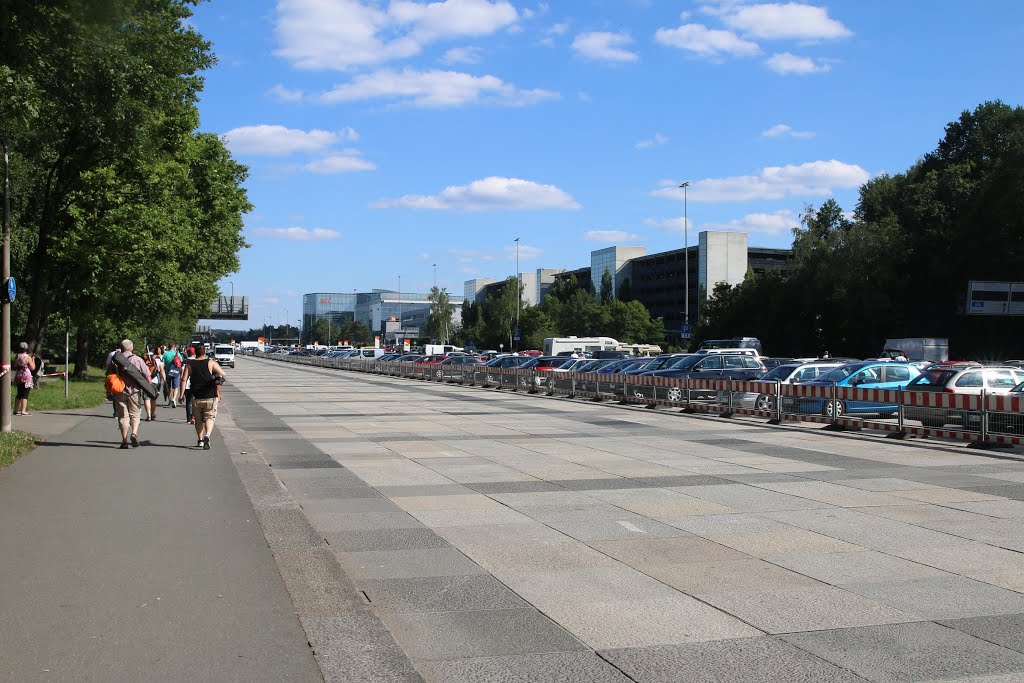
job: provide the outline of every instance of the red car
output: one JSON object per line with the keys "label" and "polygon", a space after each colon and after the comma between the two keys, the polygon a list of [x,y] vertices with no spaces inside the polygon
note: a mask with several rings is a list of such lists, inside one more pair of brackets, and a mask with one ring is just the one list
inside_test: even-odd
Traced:
{"label": "red car", "polygon": [[445,360],[448,357],[446,355],[436,354],[432,355],[425,356],[415,361],[414,360],[414,364],[427,364],[429,365],[438,364]]}

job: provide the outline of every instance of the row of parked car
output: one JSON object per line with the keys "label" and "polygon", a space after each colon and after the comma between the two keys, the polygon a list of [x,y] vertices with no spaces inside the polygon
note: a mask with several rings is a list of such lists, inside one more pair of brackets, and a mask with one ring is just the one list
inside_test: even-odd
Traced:
{"label": "row of parked car", "polygon": [[[369,356],[359,349],[320,353],[324,359],[372,358],[377,362],[391,362],[424,365],[529,369],[556,372],[596,373],[600,375],[649,376],[675,378],[758,380],[792,384],[951,393],[956,394],[1024,396],[1024,361],[1012,361],[999,365],[960,361],[933,363],[837,358],[795,359],[762,357],[750,349],[711,349],[696,353],[676,353],[645,357],[591,359],[560,356],[498,354],[493,357],[462,353],[436,354],[396,353]],[[900,406],[890,403],[782,396],[782,411],[789,413],[809,413],[840,417],[847,414],[872,414],[884,418],[893,417]],[[905,409],[904,416],[929,427],[958,426],[967,429],[977,429],[982,416],[976,411],[910,406]],[[730,397],[735,406],[775,412],[780,398],[773,394],[743,392]],[[991,414],[990,428],[1011,431],[1024,430],[1024,420],[1007,414]],[[698,401],[716,396],[695,394],[690,397]]]}

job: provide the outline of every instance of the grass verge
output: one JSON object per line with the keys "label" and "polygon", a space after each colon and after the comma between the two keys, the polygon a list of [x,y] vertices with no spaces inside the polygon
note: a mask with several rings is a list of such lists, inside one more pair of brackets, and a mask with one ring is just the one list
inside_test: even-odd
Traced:
{"label": "grass verge", "polygon": [[37,442],[37,438],[32,435],[15,431],[5,433],[0,433],[0,469],[2,469],[11,463],[19,457],[33,448]]}
{"label": "grass verge", "polygon": [[[42,378],[38,386],[32,389],[28,404],[29,412],[35,411],[95,408],[105,402],[104,375],[102,368],[90,367],[86,378],[72,378],[69,385],[69,393],[66,399],[64,395],[64,377]],[[46,367],[46,372],[61,372],[62,366]],[[15,393],[12,386],[12,406]]]}

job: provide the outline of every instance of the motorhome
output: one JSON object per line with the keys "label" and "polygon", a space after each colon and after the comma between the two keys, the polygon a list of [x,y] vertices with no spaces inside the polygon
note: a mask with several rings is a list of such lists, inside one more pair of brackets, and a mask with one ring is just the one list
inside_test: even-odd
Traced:
{"label": "motorhome", "polygon": [[575,337],[571,336],[563,338],[544,338],[544,356],[553,356],[568,352],[589,353],[601,351],[617,350],[621,345],[616,339],[605,337]]}

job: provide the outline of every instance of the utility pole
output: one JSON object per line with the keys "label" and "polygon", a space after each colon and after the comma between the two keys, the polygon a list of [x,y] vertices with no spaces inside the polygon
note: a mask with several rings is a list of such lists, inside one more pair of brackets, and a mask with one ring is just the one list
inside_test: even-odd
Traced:
{"label": "utility pole", "polygon": [[519,323],[521,304],[521,275],[519,271],[519,247],[520,237],[515,238],[516,256],[516,284],[517,302],[516,321],[515,328],[517,332],[519,329]]}
{"label": "utility pole", "polygon": [[[402,323],[402,309],[401,278],[401,274],[398,274],[398,318],[399,330],[403,330]],[[395,341],[397,345],[398,339],[398,333],[396,333]]]}
{"label": "utility pole", "polygon": [[[11,325],[10,320],[11,304],[5,294],[0,317],[0,326],[3,330],[0,334],[0,361],[4,374],[0,381],[0,431],[9,433],[12,429],[11,398]],[[10,216],[9,139],[5,137],[2,144],[3,160],[2,261],[3,286],[6,287],[11,276],[10,261]]]}
{"label": "utility pole", "polygon": [[684,195],[684,267],[685,295],[684,322],[688,325],[690,321],[689,316],[689,278],[688,223],[687,198],[687,189],[691,183],[687,181],[682,183],[679,187],[683,189]]}

